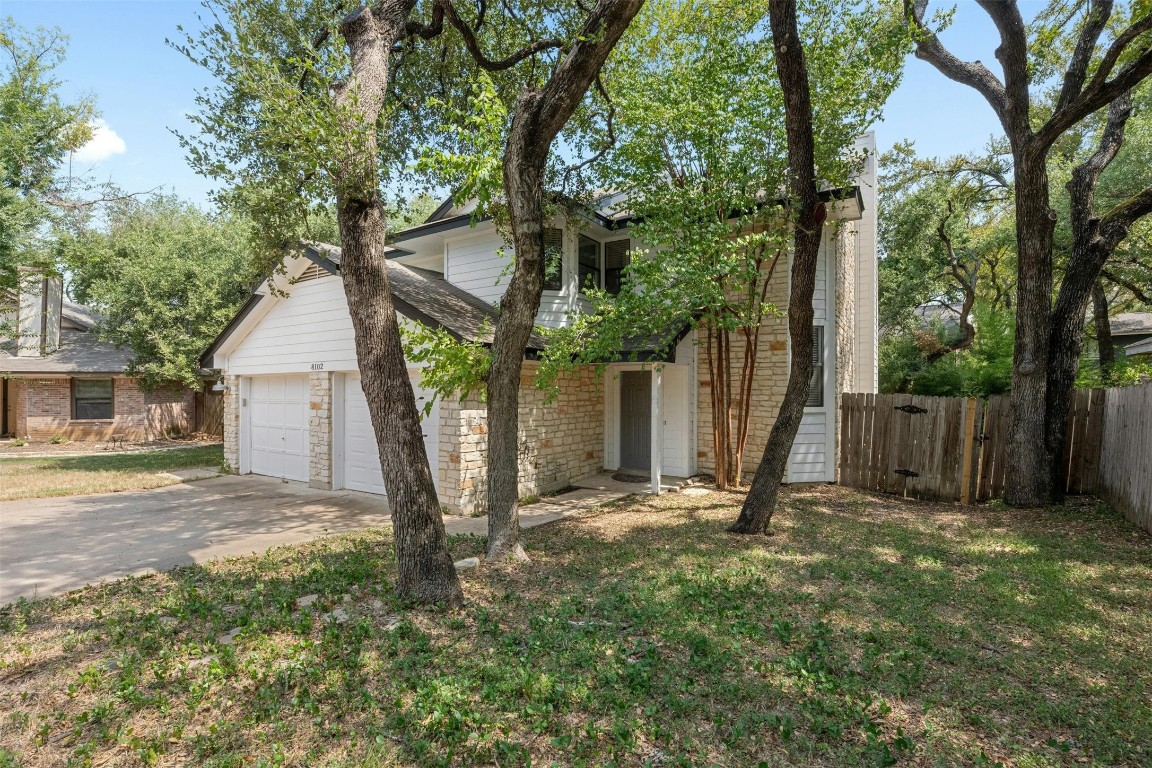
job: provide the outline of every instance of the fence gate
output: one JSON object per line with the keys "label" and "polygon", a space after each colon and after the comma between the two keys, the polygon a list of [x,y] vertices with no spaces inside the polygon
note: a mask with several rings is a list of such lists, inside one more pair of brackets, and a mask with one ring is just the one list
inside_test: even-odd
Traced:
{"label": "fence gate", "polygon": [[900,395],[844,394],[841,405],[840,482],[844,485],[925,500],[960,500],[969,503],[974,495],[977,471],[973,458],[982,406],[978,399]]}
{"label": "fence gate", "polygon": [[[1004,486],[1010,413],[1009,396],[992,396],[985,405],[980,399],[902,395],[843,394],[841,405],[839,475],[843,485],[920,499],[972,503],[1002,495]],[[1059,467],[1065,474],[1068,493],[1090,493],[1096,490],[1099,471],[1105,390],[1077,390],[1069,413],[1065,446]]]}

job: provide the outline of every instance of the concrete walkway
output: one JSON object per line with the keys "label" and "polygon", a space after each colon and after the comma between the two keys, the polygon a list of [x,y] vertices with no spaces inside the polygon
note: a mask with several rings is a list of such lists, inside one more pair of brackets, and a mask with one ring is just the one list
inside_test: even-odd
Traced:
{"label": "concrete walkway", "polygon": [[[316,491],[303,484],[256,476],[226,476],[147,491],[17,501],[0,504],[0,606],[22,597],[44,597],[128,575],[157,572],[222,557],[261,553],[274,546],[299,543],[326,535],[370,527],[391,525],[387,503],[381,496],[350,491]],[[521,512],[521,526],[528,528],[558,520],[639,490],[631,483],[628,488],[583,489],[525,507]],[[465,518],[445,517],[448,533],[487,535],[487,518]]]}

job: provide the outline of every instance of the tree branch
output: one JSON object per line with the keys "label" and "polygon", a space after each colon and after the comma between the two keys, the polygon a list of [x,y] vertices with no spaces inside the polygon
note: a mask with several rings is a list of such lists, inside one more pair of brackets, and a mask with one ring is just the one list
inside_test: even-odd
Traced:
{"label": "tree branch", "polygon": [[1081,93],[1098,40],[1111,15],[1114,0],[1092,0],[1074,52],[1065,75],[1060,95],[1054,111],[1058,112],[1064,109]]}
{"label": "tree branch", "polygon": [[1031,132],[1028,60],[1028,46],[1027,29],[1015,0],[976,0],[982,9],[990,16],[1000,36],[1000,42],[996,49],[995,54],[1004,71],[1004,113],[1000,116],[1008,135],[1026,135]]}
{"label": "tree branch", "polygon": [[1127,279],[1120,276],[1104,267],[1100,272],[1101,276],[1107,279],[1111,282],[1128,290],[1141,303],[1152,306],[1152,291],[1146,292],[1149,289],[1145,286],[1141,286]]}
{"label": "tree branch", "polygon": [[605,117],[605,125],[606,135],[602,147],[594,154],[588,158],[565,169],[563,179],[563,185],[566,189],[568,180],[572,174],[601,160],[615,145],[617,140],[614,130],[615,105],[603,84],[601,75],[598,73],[594,81],[594,85],[597,91],[605,101],[608,107]]}
{"label": "tree branch", "polygon": [[972,87],[984,96],[1003,122],[1005,116],[1006,95],[1004,86],[996,76],[979,61],[969,62],[962,61],[944,47],[935,33],[924,24],[924,14],[929,0],[905,0],[905,14],[918,33],[915,52],[916,56],[930,64],[947,77],[959,83]]}
{"label": "tree branch", "polygon": [[[482,51],[474,29],[462,20],[451,0],[434,0],[430,24],[408,21],[405,31],[406,36],[418,36],[428,41],[443,33],[445,17],[451,26],[459,32],[468,51],[478,66],[487,71],[499,71],[509,69],[524,60],[546,50],[564,49],[564,42],[554,38],[548,38],[536,41],[501,59],[490,59]],[[481,4],[476,24],[478,30],[483,23],[486,5]]]}
{"label": "tree branch", "polygon": [[1075,98],[1070,100],[1062,110],[1058,108],[1043,126],[1036,133],[1036,140],[1039,146],[1048,147],[1076,123],[1120,97],[1123,93],[1130,90],[1152,74],[1152,46],[1146,42],[1135,58],[1110,80],[1108,78],[1121,56],[1128,52],[1129,45],[1152,29],[1152,14],[1146,14],[1121,33],[1105,53],[1091,80]]}

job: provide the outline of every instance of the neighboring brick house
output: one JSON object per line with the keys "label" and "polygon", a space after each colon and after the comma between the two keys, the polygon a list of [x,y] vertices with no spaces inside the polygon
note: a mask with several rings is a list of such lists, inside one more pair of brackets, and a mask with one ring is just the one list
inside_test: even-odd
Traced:
{"label": "neighboring brick house", "polygon": [[[384,493],[377,448],[360,382],[351,323],[339,273],[341,250],[318,244],[285,261],[284,270],[256,292],[200,360],[203,367],[219,369],[225,381],[225,458],[237,471],[305,481],[314,487]],[[605,470],[632,469],[658,476],[688,476],[713,470],[708,368],[698,356],[694,332],[684,331],[673,344],[656,350],[638,342],[600,375],[593,366],[572,372],[559,383],[559,398],[548,404],[534,385],[534,360],[545,342],[535,334],[525,351],[520,408],[520,494],[547,492]],[[839,227],[829,226],[821,248],[814,301],[817,369],[812,394],[788,464],[789,482],[836,480],[837,400],[840,392],[875,392],[877,374],[876,301],[875,143],[870,134],[860,141],[870,155],[858,186],[840,192]],[[510,247],[491,221],[473,221],[470,207],[447,202],[424,223],[390,237],[389,270],[394,303],[400,316],[445,329],[457,338],[488,343],[496,306],[507,284]],[[596,212],[557,217],[550,225],[545,242],[560,267],[545,287],[537,324],[557,328],[588,305],[578,289],[590,278],[609,291],[619,285],[621,268],[645,245],[629,237],[629,220],[621,200],[610,200]],[[459,514],[483,513],[485,502],[487,415],[483,402],[474,398],[434,401],[423,423],[430,464],[442,504]],[[789,344],[786,317],[765,318],[745,471],[754,472],[786,386]],[[777,269],[769,286],[769,300],[784,310],[788,301],[789,269]],[[419,366],[411,365],[412,386],[422,404],[433,396],[421,386]]]}
{"label": "neighboring brick house", "polygon": [[63,299],[60,280],[24,276],[18,295],[6,297],[0,332],[0,434],[43,442],[57,437],[71,441],[107,441],[114,437],[131,441],[150,440],[170,434],[192,432],[193,392],[181,387],[144,392],[137,380],[124,374],[131,359],[130,352],[103,341],[92,331],[99,318],[89,309]]}

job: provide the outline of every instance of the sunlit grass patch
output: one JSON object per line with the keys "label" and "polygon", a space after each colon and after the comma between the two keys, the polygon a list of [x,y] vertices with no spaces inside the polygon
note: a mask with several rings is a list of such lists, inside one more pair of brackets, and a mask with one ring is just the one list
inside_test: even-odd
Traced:
{"label": "sunlit grass patch", "polygon": [[203,467],[217,469],[223,464],[223,447],[216,445],[190,448],[134,453],[33,458],[0,458],[0,501],[85,494],[152,489],[178,483],[180,479],[162,474],[174,470]]}
{"label": "sunlit grass patch", "polygon": [[[1118,516],[1089,504],[1031,513],[912,503],[830,487],[787,492],[772,538],[745,538],[725,533],[743,498],[734,494],[642,498],[527,533],[531,564],[464,572],[467,607],[457,612],[411,611],[395,601],[389,531],[364,531],[11,606],[0,620],[0,746],[22,764],[367,765],[392,766],[473,765],[806,765],[1145,765],[1152,733],[1147,637],[1152,636],[1152,560],[1149,543]],[[483,554],[483,539],[460,537],[450,542],[456,558]]]}

